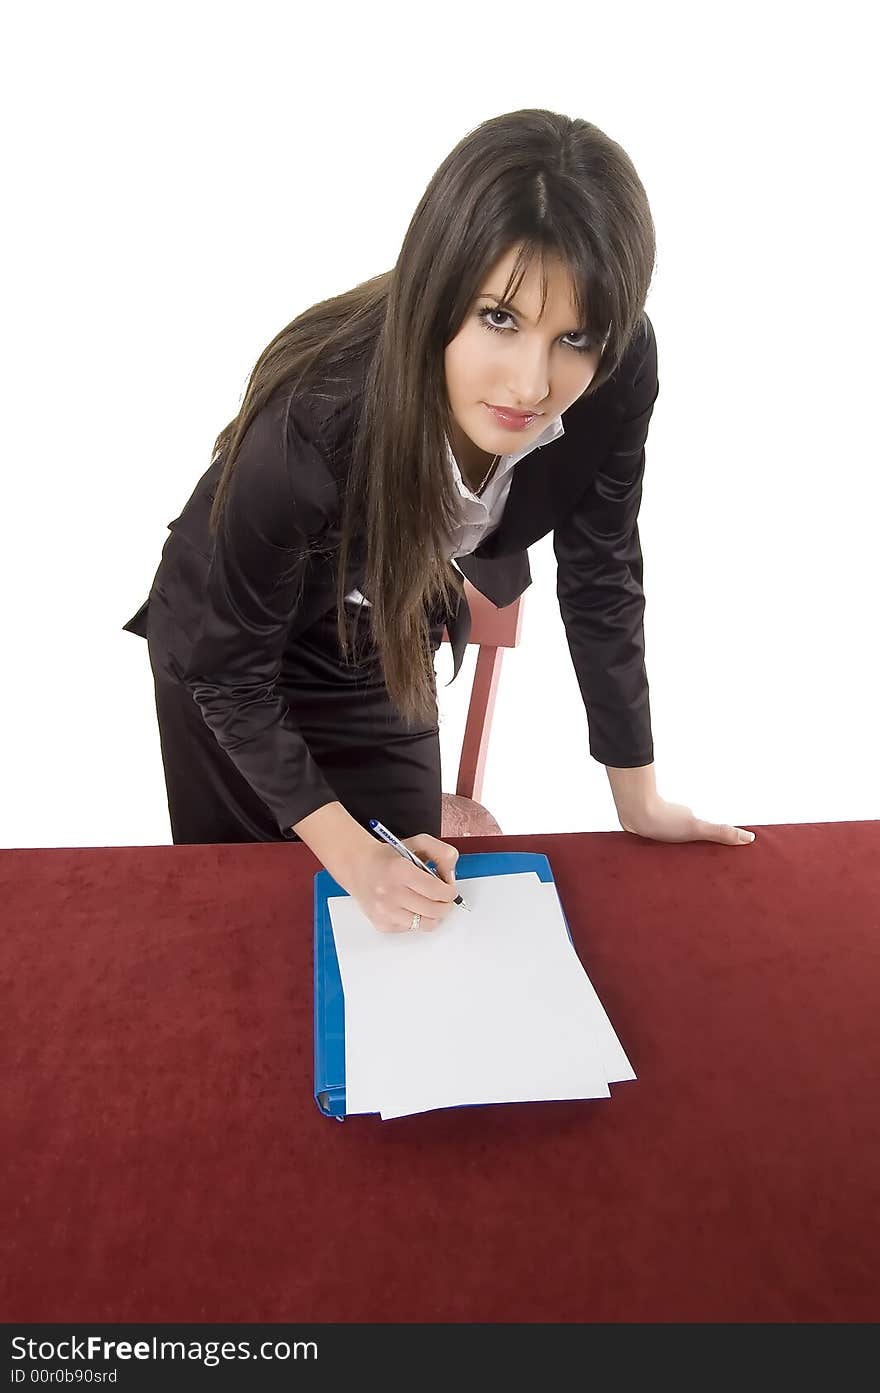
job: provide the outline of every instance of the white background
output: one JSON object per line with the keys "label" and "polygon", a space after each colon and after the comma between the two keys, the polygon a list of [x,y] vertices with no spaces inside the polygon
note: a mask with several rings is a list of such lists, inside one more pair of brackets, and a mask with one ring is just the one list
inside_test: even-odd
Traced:
{"label": "white background", "polygon": [[[392,266],[413,210],[437,165],[464,134],[489,115],[538,105],[593,121],[627,149],[648,191],[658,235],[658,264],[647,306],[658,338],[660,393],[650,429],[640,526],[645,563],[647,657],[659,792],[710,819],[749,825],[880,817],[877,688],[878,335],[875,77],[870,5],[492,4],[416,8],[399,5],[176,4],[29,6],[6,20],[2,94],[6,138],[4,292],[3,767],[0,843],[7,846],[143,844],[170,841],[146,644],[120,627],[146,596],[167,531],[209,460],[214,437],[238,410],[253,363],[269,340],[303,308]],[[557,609],[550,538],[534,547],[522,646],[505,657],[483,797],[506,833],[618,828],[604,768],[588,755],[586,722]],[[445,788],[453,789],[473,658],[448,690],[449,648],[439,661]]]}

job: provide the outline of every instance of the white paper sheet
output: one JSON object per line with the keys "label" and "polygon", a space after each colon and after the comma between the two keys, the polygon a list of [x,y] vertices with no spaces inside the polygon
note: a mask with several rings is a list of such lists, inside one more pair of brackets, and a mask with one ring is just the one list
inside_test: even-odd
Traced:
{"label": "white paper sheet", "polygon": [[[608,1084],[636,1080],[636,1075],[586,971],[578,958],[585,1009],[589,1011],[593,1025],[595,1044],[602,1060],[606,1080]],[[541,892],[554,904],[556,912],[562,917],[562,911],[556,887],[553,882],[540,883]],[[563,922],[563,933],[559,941],[567,951],[578,957]]]}
{"label": "white paper sheet", "polygon": [[[420,1025],[420,1014],[435,1021],[437,1013],[462,1014],[466,1002],[450,1003],[449,976],[456,983],[465,978],[470,1002],[479,1001],[480,991],[485,992],[485,965],[488,959],[487,929],[499,927],[485,911],[492,894],[492,882],[503,879],[486,877],[463,882],[462,889],[472,910],[452,909],[437,930],[389,934],[378,932],[349,897],[331,897],[328,902],[345,1002],[346,1112],[380,1112],[385,1090],[405,1081],[426,1090],[432,1077],[443,1076],[444,1064],[438,1036]],[[519,887],[535,888],[541,883],[533,871],[502,878],[509,882],[505,895],[509,901]],[[464,964],[483,961],[483,976],[473,980]],[[433,1062],[420,1082],[418,1071],[426,1053]],[[414,1042],[419,1040],[418,1063],[412,1053]],[[484,911],[478,912],[477,901],[482,895]]]}
{"label": "white paper sheet", "polygon": [[461,884],[473,912],[453,910],[436,931],[395,934],[378,933],[349,897],[330,898],[329,905],[345,999],[346,1112],[378,1112],[386,1118],[442,1107],[477,1103],[609,1096],[608,1083],[635,1076],[567,935],[555,889],[532,873],[469,879]]}

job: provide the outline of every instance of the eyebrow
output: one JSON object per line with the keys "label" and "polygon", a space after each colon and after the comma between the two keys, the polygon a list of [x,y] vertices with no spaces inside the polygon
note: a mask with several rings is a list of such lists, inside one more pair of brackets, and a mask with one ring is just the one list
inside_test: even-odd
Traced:
{"label": "eyebrow", "polygon": [[[498,307],[516,313],[524,322],[528,323],[532,322],[510,301],[505,301],[493,292],[487,291],[481,293],[481,298],[490,298],[496,301]],[[582,328],[575,332],[588,332],[586,329]]]}

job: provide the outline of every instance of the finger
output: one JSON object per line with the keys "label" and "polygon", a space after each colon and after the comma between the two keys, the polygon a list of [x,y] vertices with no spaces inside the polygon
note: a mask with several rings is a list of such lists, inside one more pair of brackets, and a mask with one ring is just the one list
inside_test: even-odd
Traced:
{"label": "finger", "polygon": [[460,854],[456,848],[428,834],[422,834],[407,841],[406,845],[420,858],[434,863],[443,879],[450,883],[455,879],[455,866]]}
{"label": "finger", "polygon": [[[420,911],[411,911],[406,907],[399,917],[395,917],[395,932],[411,931],[413,927],[413,916]],[[418,931],[429,932],[437,928],[441,921],[436,916],[436,912],[429,914],[420,914],[419,922],[417,926]]]}
{"label": "finger", "polygon": [[445,882],[413,868],[413,877],[404,879],[399,892],[399,902],[409,908],[411,913],[422,913],[430,917],[437,918],[442,911],[441,907],[452,903],[457,892]]}
{"label": "finger", "polygon": [[442,921],[436,918],[422,916],[419,922],[418,927],[419,931],[424,932],[431,932],[437,929],[440,925]]}
{"label": "finger", "polygon": [[421,857],[427,861],[436,861],[438,865],[454,865],[458,860],[458,848],[449,846],[448,841],[441,841],[439,837],[433,837],[425,832],[416,837],[409,837],[406,843],[410,851],[415,851],[416,857]]}
{"label": "finger", "polygon": [[432,933],[440,923],[440,919],[426,919],[424,914],[416,926],[412,926],[412,915],[408,913],[407,918],[401,920],[400,924],[395,924],[393,931],[395,933]]}
{"label": "finger", "polygon": [[[383,917],[381,924],[373,920],[374,927],[385,933],[405,933],[413,930],[413,918],[419,911],[411,911],[405,907],[400,907],[388,913],[388,917]],[[429,915],[420,915],[419,922],[416,927],[421,930],[429,931],[437,927],[441,921],[436,916],[436,909]]]}
{"label": "finger", "polygon": [[754,840],[754,834],[729,824],[714,824],[701,820],[697,820],[698,838],[729,845],[735,845]]}
{"label": "finger", "polygon": [[432,862],[441,878],[446,884],[453,885],[455,882],[455,866],[458,858],[457,854],[453,856],[445,856],[441,857],[439,853],[436,858],[432,858]]}
{"label": "finger", "polygon": [[383,918],[380,922],[376,917],[370,920],[375,929],[380,932],[385,934],[394,933],[394,934],[403,932],[410,928],[409,923],[404,924],[397,919],[393,921],[389,921]]}
{"label": "finger", "polygon": [[455,885],[445,880],[441,876],[427,870],[422,870],[405,862],[398,868],[403,883],[420,895],[432,900],[447,903],[454,899],[457,893]]}

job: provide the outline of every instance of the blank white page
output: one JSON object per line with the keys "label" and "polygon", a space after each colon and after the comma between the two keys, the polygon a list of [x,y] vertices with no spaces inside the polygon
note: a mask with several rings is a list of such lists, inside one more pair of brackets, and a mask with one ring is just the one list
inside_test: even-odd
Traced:
{"label": "blank white page", "polygon": [[[559,932],[543,934],[541,942],[542,967],[549,970],[555,958],[555,970],[560,972],[569,993],[567,1000],[571,1019],[577,1019],[587,1026],[590,1038],[585,1047],[587,1056],[598,1061],[606,1084],[634,1080],[636,1076],[570,939],[555,884],[537,881],[537,893],[547,899],[548,914],[555,922]],[[407,1097],[401,1087],[393,1091],[393,1100],[380,1109],[383,1119],[435,1107],[450,1106],[480,1101],[490,1102],[515,1101],[514,1098],[459,1096],[451,1102],[447,1096],[435,1094],[431,1102],[426,1089],[420,1093],[421,1106],[415,1106],[412,1097]],[[571,1090],[562,1091],[557,1073],[555,1087],[546,1097],[575,1099],[590,1096],[609,1096],[607,1088],[599,1094],[586,1094],[579,1079]],[[533,975],[528,988],[531,996],[540,989],[540,978]],[[531,1099],[536,1100],[539,1094],[532,1092]],[[478,1080],[470,1092],[476,1093]],[[577,1048],[572,1040],[568,1048]]]}
{"label": "blank white page", "polygon": [[635,1080],[636,1075],[625,1053],[599,997],[572,944],[562,919],[562,909],[554,882],[540,883],[540,892],[550,900],[560,917],[563,932],[560,936],[549,939],[548,943],[558,944],[561,951],[574,954],[581,970],[581,990],[583,994],[585,1008],[589,1013],[593,1028],[596,1048],[601,1057],[606,1080],[611,1083]]}
{"label": "blank white page", "polygon": [[345,996],[347,1112],[380,1111],[384,1117],[460,1104],[558,1098],[610,1096],[601,1053],[596,1044],[594,1013],[585,1008],[582,968],[571,948],[561,954],[557,938],[568,940],[558,907],[544,892],[535,874],[474,878],[460,883],[474,912],[454,911],[431,933],[380,934],[348,896],[328,901]]}
{"label": "blank white page", "polygon": [[[449,935],[458,922],[464,929],[474,916],[461,908],[452,909],[437,930],[394,933],[382,933],[374,927],[350,897],[330,897],[328,902],[344,997],[346,1077],[346,1113],[380,1112],[382,1103],[376,1091],[379,1086],[379,1057],[390,1056],[392,1066],[400,1031],[392,1015],[387,1015],[385,1002],[411,989],[425,974],[427,956],[436,953],[436,943]],[[508,879],[520,883],[541,884],[536,872],[517,873]],[[475,879],[461,883],[461,893],[473,906]]]}

